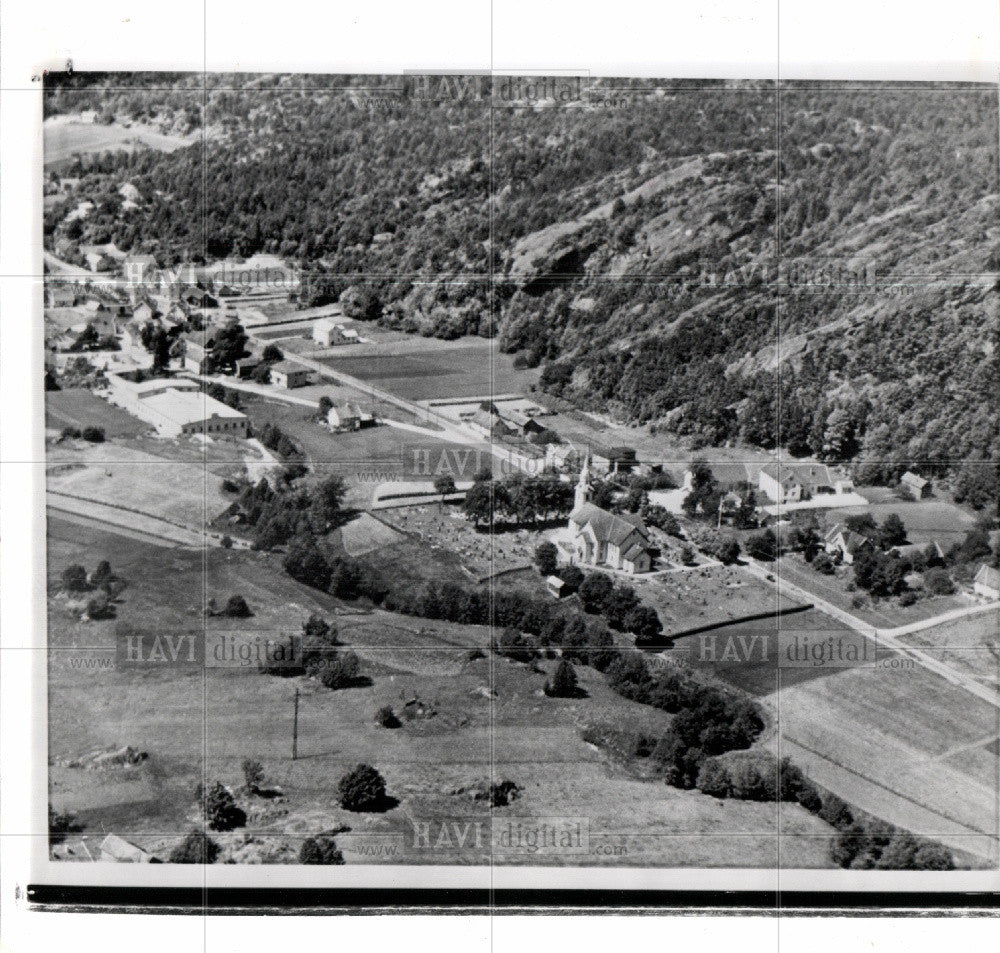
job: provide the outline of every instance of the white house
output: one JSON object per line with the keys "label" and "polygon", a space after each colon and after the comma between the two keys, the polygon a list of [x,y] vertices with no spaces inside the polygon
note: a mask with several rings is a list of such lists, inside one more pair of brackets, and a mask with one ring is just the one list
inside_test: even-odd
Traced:
{"label": "white house", "polygon": [[973,589],[976,594],[991,600],[1000,600],[1000,570],[982,564],[974,577]]}
{"label": "white house", "polygon": [[793,503],[808,499],[819,493],[834,493],[834,481],[827,466],[819,464],[781,464],[773,463],[761,468],[758,479],[759,489],[774,503]]}
{"label": "white house", "polygon": [[584,463],[576,490],[576,504],[569,518],[573,560],[586,565],[603,566],[632,573],[648,572],[653,562],[650,555],[648,533],[640,517],[632,514],[616,514],[600,508],[590,502],[589,458]]}
{"label": "white house", "polygon": [[[342,323],[337,322],[331,318],[322,318],[314,323],[312,331],[313,341],[323,347],[328,347],[348,343],[348,338],[345,337],[345,329]],[[352,340],[357,340],[355,334]]]}
{"label": "white house", "polygon": [[856,555],[860,550],[873,545],[867,537],[849,530],[842,524],[838,523],[828,532],[824,539],[824,547],[826,552],[832,556],[838,556],[844,564],[851,565],[854,561]]}
{"label": "white house", "polygon": [[335,403],[328,412],[327,422],[330,427],[341,429],[359,429],[364,426],[370,425],[374,420],[373,415],[361,409],[359,405],[353,402],[346,401],[339,405]]}

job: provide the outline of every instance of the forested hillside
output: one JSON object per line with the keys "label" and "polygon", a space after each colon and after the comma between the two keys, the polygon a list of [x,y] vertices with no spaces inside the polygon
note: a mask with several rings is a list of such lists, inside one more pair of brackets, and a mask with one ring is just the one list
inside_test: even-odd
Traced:
{"label": "forested hillside", "polygon": [[[890,479],[909,466],[954,477],[959,491],[981,504],[996,497],[997,471],[955,462],[1000,460],[997,272],[1000,268],[996,89],[946,86],[683,84],[602,81],[584,104],[536,108],[470,96],[426,102],[400,96],[393,77],[159,77],[157,81],[78,76],[53,78],[46,115],[95,111],[102,122],[144,122],[174,133],[202,129],[201,144],[170,153],[88,154],[52,173],[78,180],[46,202],[45,233],[49,247],[114,242],[120,249],[152,251],[161,263],[270,252],[298,261],[312,272],[311,304],[360,284],[369,294],[365,315],[393,327],[446,337],[493,334],[525,364],[542,367],[542,387],[579,405],[658,425],[703,446],[735,441],[858,462],[867,478]],[[127,203],[117,189],[129,182],[140,197]],[[87,216],[72,214],[84,200],[95,206]]]}

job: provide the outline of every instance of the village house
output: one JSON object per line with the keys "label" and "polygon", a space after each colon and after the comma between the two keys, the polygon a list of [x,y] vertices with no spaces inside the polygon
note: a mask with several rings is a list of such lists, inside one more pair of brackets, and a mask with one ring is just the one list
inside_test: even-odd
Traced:
{"label": "village house", "polygon": [[932,487],[930,481],[911,471],[907,471],[902,476],[900,480],[900,485],[913,499],[918,500],[931,497],[932,493]]}
{"label": "village house", "polygon": [[926,560],[929,552],[934,559],[943,559],[945,554],[941,545],[936,540],[925,543],[912,543],[895,546],[889,551],[895,553],[904,560]]}
{"label": "village house", "polygon": [[819,464],[767,464],[759,470],[758,487],[773,503],[794,503],[807,500],[819,493],[834,493],[834,481],[827,466]]}
{"label": "village house", "polygon": [[466,422],[469,427],[481,436],[487,439],[502,439],[511,437],[514,431],[504,420],[495,406],[490,402],[483,402]]}
{"label": "village house", "polygon": [[330,427],[340,429],[360,429],[372,425],[375,421],[373,414],[364,411],[357,403],[346,401],[339,405],[334,404],[328,412],[327,421]]}
{"label": "village house", "polygon": [[1000,570],[982,564],[974,577],[973,589],[976,594],[991,600],[1000,600]]}
{"label": "village house", "polygon": [[308,385],[310,381],[310,371],[306,368],[289,361],[281,361],[271,366],[270,373],[271,384],[287,389],[291,389]]}
{"label": "village house", "polygon": [[328,347],[348,343],[350,339],[346,338],[343,324],[335,321],[331,318],[323,318],[313,323],[312,336],[314,342],[323,347]]}
{"label": "village house", "polygon": [[210,358],[207,345],[189,335],[182,339],[184,343],[184,352],[183,365],[185,369],[197,374],[207,374],[210,363]]}
{"label": "village house", "polygon": [[598,507],[589,501],[591,492],[589,457],[584,463],[576,489],[574,508],[569,517],[573,561],[586,565],[605,566],[634,574],[649,571],[652,565],[648,533],[640,517],[634,514],[616,514]]}
{"label": "village house", "polygon": [[860,551],[873,545],[867,537],[847,529],[844,524],[838,523],[824,536],[824,547],[826,552],[832,556],[839,558],[844,564],[849,565],[853,564],[856,554]]}

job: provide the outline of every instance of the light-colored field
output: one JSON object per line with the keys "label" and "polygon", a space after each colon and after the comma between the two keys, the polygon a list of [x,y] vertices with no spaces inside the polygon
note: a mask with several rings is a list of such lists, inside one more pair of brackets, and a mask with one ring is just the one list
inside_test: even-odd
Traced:
{"label": "light-colored field", "polygon": [[229,505],[231,500],[221,493],[218,479],[204,468],[193,464],[167,461],[126,447],[78,442],[75,452],[62,454],[60,460],[47,469],[47,486],[50,490],[148,514],[198,529]]}
{"label": "light-colored field", "polygon": [[44,161],[47,166],[71,159],[74,155],[133,148],[137,145],[168,152],[202,142],[201,133],[185,138],[164,134],[152,127],[137,123],[127,127],[117,123],[103,124],[74,121],[65,116],[49,118],[43,124],[44,148]]}
{"label": "light-colored field", "polygon": [[[776,751],[790,756],[816,780],[850,802],[893,823],[995,864],[997,859],[998,813],[997,754],[984,745],[984,739],[997,736],[998,710],[919,666],[906,667],[906,661],[897,657],[883,665],[846,669],[782,688],[768,699],[775,711],[779,731],[771,742]],[[964,749],[961,758],[948,755],[956,748]]]}
{"label": "light-colored field", "polygon": [[1000,608],[996,611],[973,616],[899,637],[902,643],[920,648],[959,671],[995,688],[1000,687]]}

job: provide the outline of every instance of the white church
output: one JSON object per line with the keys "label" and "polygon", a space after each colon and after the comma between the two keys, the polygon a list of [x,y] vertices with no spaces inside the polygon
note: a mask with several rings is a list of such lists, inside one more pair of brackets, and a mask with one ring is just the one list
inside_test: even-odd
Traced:
{"label": "white church", "polygon": [[575,504],[569,518],[571,561],[578,564],[606,567],[631,573],[649,572],[652,565],[648,533],[638,514],[618,514],[602,509],[591,502],[590,462],[589,457],[584,462],[575,493]]}

